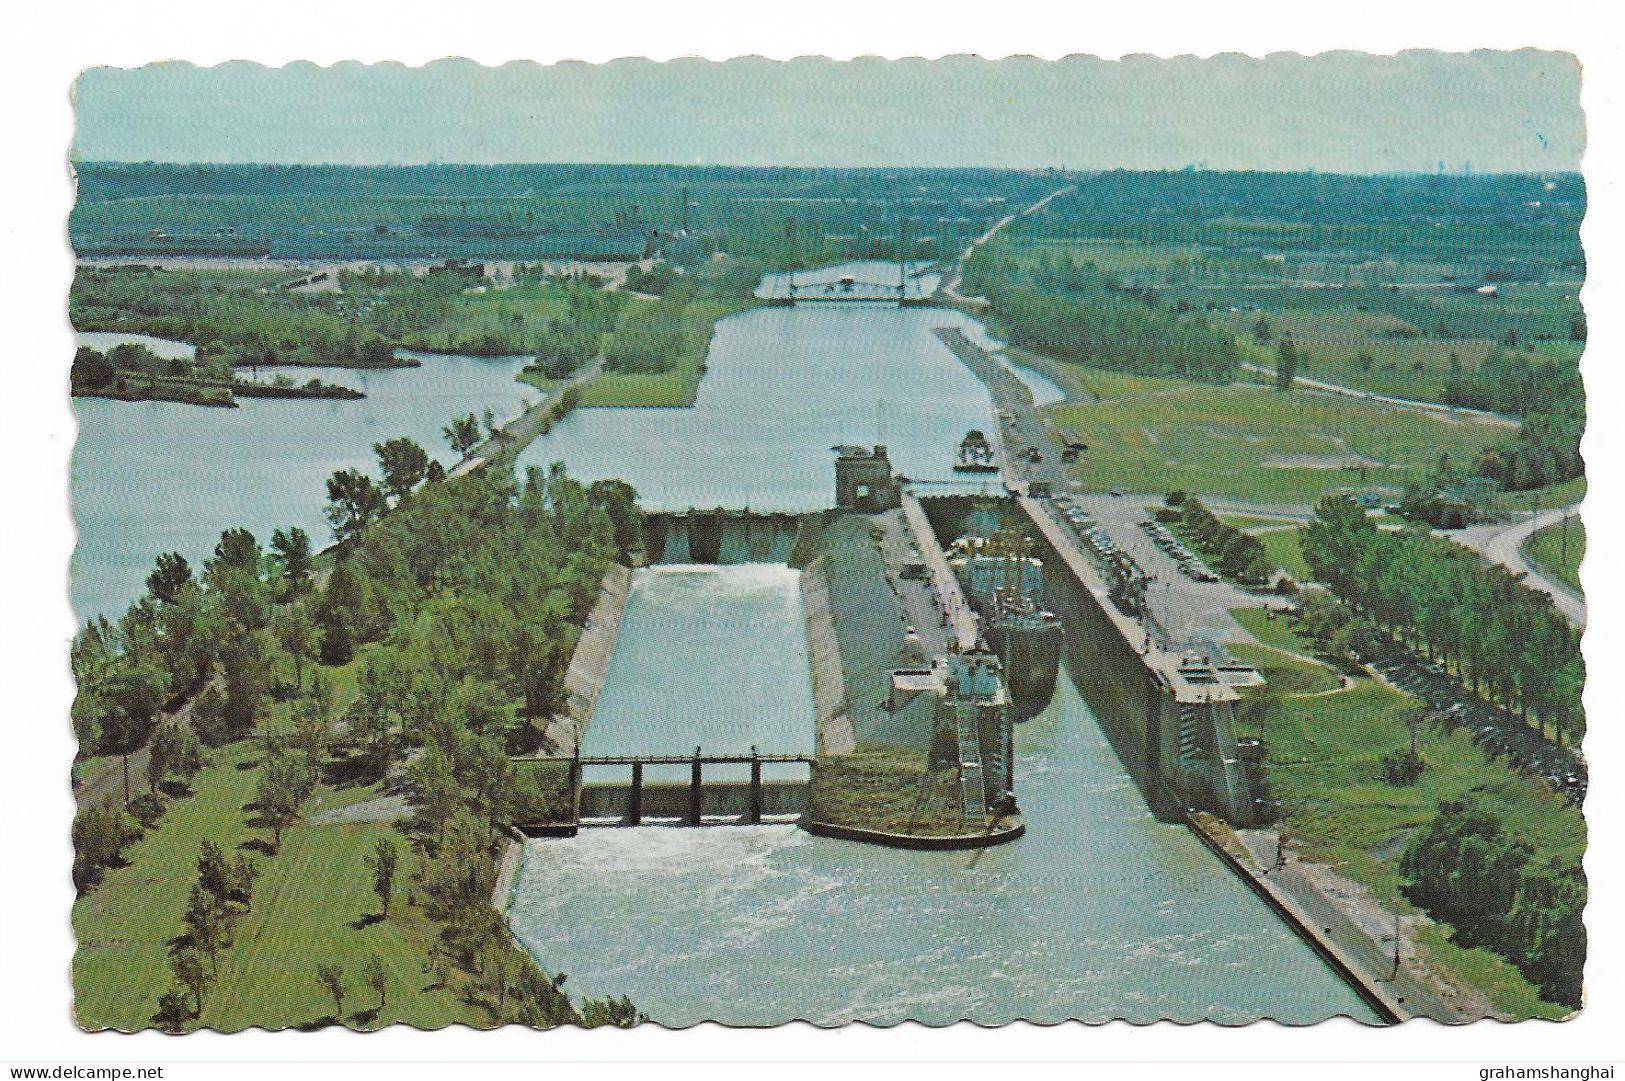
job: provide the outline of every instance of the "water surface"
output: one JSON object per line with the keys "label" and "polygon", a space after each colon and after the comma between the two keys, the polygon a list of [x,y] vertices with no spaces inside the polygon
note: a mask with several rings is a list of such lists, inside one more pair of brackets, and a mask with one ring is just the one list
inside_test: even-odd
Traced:
{"label": "water surface", "polygon": [[[861,1020],[874,1023],[1088,1019],[1252,1021],[1264,1016],[1301,1024],[1344,1013],[1374,1023],[1365,1004],[1184,828],[1156,822],[1069,680],[1062,679],[1050,709],[1017,729],[1018,791],[1030,832],[1012,844],[973,853],[907,852],[815,837],[793,826],[589,828],[575,838],[529,841],[508,917],[519,938],[550,970],[570,973],[570,988],[585,996],[626,993],[656,1022],[681,1027],[707,1020],[739,1025],[771,1025],[802,1018],[823,1026]],[[735,695],[721,687],[713,703]]]}
{"label": "water surface", "polygon": [[[80,431],[71,465],[71,490],[79,540],[71,565],[71,599],[80,620],[102,613],[116,619],[140,594],[157,554],[177,549],[198,567],[226,528],[247,527],[265,544],[272,530],[298,524],[321,547],[332,537],[323,515],[326,479],[339,468],[360,468],[377,475],[373,444],[398,436],[410,436],[445,465],[455,460],[440,432],[452,416],[493,409],[499,417],[511,416],[540,393],[513,380],[524,358],[491,359],[415,354],[423,360],[422,367],[376,370],[325,368],[260,369],[264,379],[281,370],[300,383],[312,378],[356,387],[368,396],[359,400],[242,399],[238,409],[207,408],[174,403],[74,398]],[[126,340],[164,343],[136,335],[84,334],[80,340],[103,350]],[[189,355],[185,343],[166,343],[167,355]]]}
{"label": "water surface", "polygon": [[[931,332],[941,325],[973,330],[979,325],[957,311],[878,304],[825,304],[758,309],[719,321],[694,407],[685,409],[579,409],[521,454],[520,467],[564,461],[573,474],[589,479],[620,477],[635,485],[645,508],[659,510],[724,507],[797,512],[830,507],[834,494],[833,445],[886,443],[896,470],[915,479],[949,479],[958,442],[971,427],[994,432],[991,400],[985,387]],[[817,273],[863,272],[865,264],[849,264]]]}
{"label": "water surface", "polygon": [[[663,565],[636,571],[607,676],[581,749],[584,755],[690,755],[697,747],[712,755],[811,754],[817,747],[799,572],[781,564]],[[706,766],[706,777],[720,780],[749,778],[749,765]],[[763,767],[766,778],[805,777],[805,765],[769,763]],[[654,766],[645,773],[648,780],[687,780],[686,766]],[[623,779],[626,769],[587,767],[586,781]]]}

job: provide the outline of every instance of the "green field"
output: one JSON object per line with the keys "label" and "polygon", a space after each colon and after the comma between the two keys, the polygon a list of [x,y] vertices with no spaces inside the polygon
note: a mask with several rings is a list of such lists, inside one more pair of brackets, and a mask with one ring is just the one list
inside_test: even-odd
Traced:
{"label": "green field", "polygon": [[1318,648],[1314,641],[1297,633],[1294,629],[1290,620],[1281,616],[1271,619],[1263,608],[1236,608],[1231,610],[1231,615],[1251,634],[1260,642],[1277,649],[1308,656],[1317,656]]}
{"label": "green field", "polygon": [[[1058,405],[1047,411],[1059,429],[1089,444],[1073,473],[1090,490],[1124,486],[1147,491],[1180,490],[1266,502],[1312,503],[1322,495],[1344,489],[1371,486],[1398,488],[1421,477],[1447,451],[1455,461],[1474,461],[1482,449],[1505,438],[1506,429],[1300,389],[1283,393],[1255,385],[1212,385],[1082,369],[1081,378],[1098,400],[1088,403]],[[1370,464],[1353,468],[1358,458]]]}
{"label": "green field", "polygon": [[1316,695],[1337,690],[1341,684],[1337,673],[1323,664],[1307,662],[1268,646],[1243,644],[1231,644],[1227,647],[1234,657],[1259,669],[1268,681],[1268,685],[1274,693],[1286,695]]}
{"label": "green field", "polygon": [[457,297],[445,317],[428,327],[405,335],[402,344],[409,348],[430,352],[455,352],[481,340],[511,340],[523,351],[538,344],[550,321],[564,319],[570,315],[569,290],[551,283],[527,283],[503,290],[490,289]]}
{"label": "green field", "polygon": [[[1284,810],[1284,825],[1298,851],[1369,887],[1381,903],[1401,912],[1415,911],[1400,893],[1399,856],[1414,832],[1430,821],[1441,800],[1474,798],[1490,807],[1505,820],[1508,832],[1531,844],[1537,852],[1579,857],[1584,847],[1585,827],[1579,813],[1543,785],[1485,757],[1463,730],[1449,735],[1424,722],[1418,729],[1418,750],[1428,766],[1417,785],[1402,787],[1385,782],[1380,759],[1408,747],[1407,721],[1420,707],[1413,699],[1373,681],[1360,678],[1348,691],[1314,698],[1281,698],[1260,722],[1243,712],[1242,733],[1267,740],[1270,783]],[[1567,1010],[1539,1002],[1534,988],[1508,963],[1485,950],[1462,950],[1447,941],[1442,928],[1426,941],[1438,961],[1484,989],[1507,1012],[1562,1017]]]}
{"label": "green field", "polygon": [[[441,987],[429,969],[427,945],[435,940],[437,929],[419,910],[396,897],[389,920],[376,920],[380,907],[363,860],[380,838],[391,838],[404,855],[398,883],[409,882],[413,860],[409,849],[394,828],[377,824],[299,825],[287,831],[279,854],[264,863],[252,910],[240,922],[235,945],[222,956],[219,979],[208,999],[200,1024],[228,1032],[257,1025],[271,1029],[311,1024],[333,1015],[333,1003],[316,977],[317,963],[337,964],[344,970],[350,991],[344,1024],[368,1028],[399,1022],[430,1029],[460,1022],[481,1023],[484,1016],[460,1000],[454,987]],[[375,993],[364,984],[362,973],[373,958],[381,960],[388,979],[387,1006],[380,1011]]]}
{"label": "green field", "polygon": [[1281,529],[1272,529],[1257,533],[1256,537],[1264,546],[1269,558],[1300,584],[1313,578],[1313,574],[1304,559],[1300,544],[1300,526]]}
{"label": "green field", "polygon": [[[260,870],[250,911],[238,921],[234,945],[220,955],[219,977],[207,994],[200,1025],[232,1032],[249,1026],[282,1027],[309,1024],[332,1014],[332,1003],[314,977],[317,963],[336,963],[345,968],[357,1014],[345,1017],[346,1024],[370,1026],[398,1021],[430,1028],[457,1022],[481,1023],[485,1017],[423,971],[437,929],[403,901],[413,856],[391,827],[368,824],[315,826],[298,823],[284,831],[282,847],[274,857],[256,856]],[[211,839],[231,855],[267,835],[249,825],[260,754],[250,740],[214,750],[212,763],[194,778],[194,796],[174,801],[155,827],[128,851],[128,865],[109,871],[102,883],[77,900],[72,921],[80,945],[74,960],[75,1003],[80,1022],[88,1028],[150,1028],[159,995],[174,985],[168,963],[170,941],[179,935],[201,843]],[[379,909],[363,856],[386,834],[396,838],[404,860],[396,882],[401,893],[387,922],[368,922],[363,918]],[[374,956],[382,962],[390,979],[388,1008],[378,1016],[364,1013],[376,1005],[360,974]],[[324,788],[311,800],[311,808],[332,809],[376,795],[373,788]]]}
{"label": "green field", "polygon": [[1585,529],[1578,516],[1574,516],[1567,524],[1565,541],[1565,527],[1563,522],[1538,530],[1525,544],[1526,555],[1543,570],[1552,574],[1576,590],[1581,589],[1579,570],[1585,557],[1586,545]]}
{"label": "green field", "polygon": [[202,840],[212,840],[229,852],[259,835],[248,827],[244,805],[253,798],[258,753],[246,742],[213,751],[213,762],[193,779],[194,796],[175,802],[157,824],[127,851],[128,865],[108,872],[103,882],[77,900],[71,918],[78,944],[73,967],[76,1011],[81,1024],[90,1028],[112,1027],[127,1030],[150,1027],[158,996],[174,984],[168,966],[168,944],[179,932]]}

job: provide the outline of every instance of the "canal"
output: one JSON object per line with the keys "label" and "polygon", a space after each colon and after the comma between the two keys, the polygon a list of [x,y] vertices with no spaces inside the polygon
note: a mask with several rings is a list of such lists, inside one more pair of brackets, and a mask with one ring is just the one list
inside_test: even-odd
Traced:
{"label": "canal", "polygon": [[815,837],[793,826],[594,828],[574,838],[529,841],[508,916],[520,941],[581,995],[629,994],[653,1020],[677,1028],[709,1020],[738,1025],[773,1025],[800,1018],[828,1026],[857,1020],[885,1025],[912,1019],[929,1024],[1106,1019],[1309,1023],[1340,1014],[1376,1021],[1364,1003],[1183,827],[1156,822],[1070,680],[1062,679],[1050,709],[1017,728],[1018,790],[1029,832],[1018,842],[973,853],[912,852]]}
{"label": "canal", "polygon": [[[782,564],[749,563],[733,565],[663,565],[639,570],[634,577],[608,673],[580,750],[584,756],[646,755],[684,757],[698,748],[710,755],[812,755],[817,747],[799,572]],[[749,781],[749,765],[721,764],[705,767],[706,781]],[[762,768],[767,780],[805,779],[809,767],[793,763],[769,763]],[[687,766],[649,766],[644,778],[651,783],[688,781]],[[582,780],[588,784],[626,780],[626,767],[587,766]]]}
{"label": "canal", "polygon": [[[1360,999],[1183,828],[1157,823],[1071,682],[1063,679],[1049,709],[1017,730],[1017,785],[1029,831],[1019,842],[975,853],[904,852],[814,837],[792,826],[602,828],[528,844],[509,915],[515,934],[578,995],[628,994],[657,1022],[680,1027],[706,1020],[762,1026],[804,1017],[818,1024],[1089,1019],[1313,1022],[1339,1013],[1375,1021]],[[725,507],[795,511],[828,507],[832,493],[831,445],[886,441],[901,472],[917,478],[949,477],[953,449],[967,428],[994,429],[988,392],[931,332],[944,324],[983,333],[966,315],[938,309],[832,305],[752,311],[720,322],[693,409],[579,409],[524,453],[520,466],[563,460],[581,478],[625,476],[654,510]],[[245,401],[240,411],[76,398],[81,428],[71,480],[80,545],[74,556],[72,598],[81,615],[119,613],[137,594],[157,552],[176,550],[199,562],[225,528],[246,524],[264,541],[274,527],[299,524],[322,542],[324,481],[336,468],[370,467],[374,441],[407,434],[447,461],[439,429],[454,414],[492,410],[509,417],[532,392],[512,382],[519,361],[434,357],[415,370],[293,372],[360,387],[369,397],[355,402]],[[643,580],[643,615],[631,609],[589,741],[657,740],[687,751],[706,740],[779,742],[810,738],[802,616],[787,568],[730,567],[707,579],[668,567]]]}
{"label": "canal", "polygon": [[[1072,682],[1064,678],[1049,709],[1017,729],[1017,784],[1029,833],[1016,843],[972,853],[909,852],[815,837],[792,826],[592,828],[573,838],[529,841],[508,916],[515,934],[553,971],[568,972],[577,994],[628,994],[658,1023],[680,1027],[707,1021],[766,1026],[801,1018],[818,1024],[1088,1019],[1315,1022],[1340,1013],[1375,1022],[1363,1001],[1184,828],[1157,822]],[[690,410],[580,410],[526,452],[530,465],[561,458],[580,476],[626,476],[654,510],[720,506],[797,511],[830,505],[834,443],[885,441],[901,471],[916,478],[947,476],[951,449],[967,427],[993,428],[988,393],[930,331],[956,325],[986,345],[981,325],[954,311],[859,305],[820,305],[753,311],[719,323],[696,407]],[[702,733],[754,723],[800,725],[806,670],[772,647],[799,632],[799,606],[741,598],[733,619],[719,616],[716,601],[733,586],[690,579],[643,579],[646,600],[661,602],[640,614],[635,596],[600,704],[609,731],[597,736],[622,749],[628,739],[694,745],[671,733],[672,725]],[[757,638],[725,662],[716,649],[658,648],[658,641],[701,640],[720,632]],[[1020,368],[1040,401],[1060,394],[1044,377]],[[826,270],[828,277],[871,270],[861,266]],[[710,657],[685,674],[696,651]]]}
{"label": "canal", "polygon": [[[646,510],[717,508],[799,512],[829,507],[833,492],[833,445],[886,443],[896,469],[914,479],[951,479],[954,450],[968,428],[993,429],[992,404],[985,386],[932,335],[933,328],[946,325],[974,328],[976,323],[956,311],[880,304],[821,304],[757,309],[718,322],[708,355],[706,372],[693,408],[578,409],[521,454],[520,467],[563,461],[573,475],[586,480],[619,477],[634,485]],[[898,275],[895,264],[852,264],[797,275],[798,283],[837,279],[842,273]]]}

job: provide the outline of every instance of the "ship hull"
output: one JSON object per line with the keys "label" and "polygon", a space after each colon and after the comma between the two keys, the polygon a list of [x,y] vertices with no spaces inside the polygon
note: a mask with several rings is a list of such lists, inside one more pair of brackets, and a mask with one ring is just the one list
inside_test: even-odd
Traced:
{"label": "ship hull", "polygon": [[1058,622],[1024,620],[1010,622],[995,620],[986,632],[987,643],[999,657],[1013,712],[1013,719],[1018,722],[1026,720],[1043,711],[1050,703],[1056,684],[1062,647],[1063,630]]}

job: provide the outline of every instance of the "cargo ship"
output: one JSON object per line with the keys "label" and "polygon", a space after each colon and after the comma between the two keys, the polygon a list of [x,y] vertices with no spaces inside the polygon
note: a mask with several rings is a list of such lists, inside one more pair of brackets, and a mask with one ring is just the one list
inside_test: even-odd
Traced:
{"label": "cargo ship", "polygon": [[1023,721],[1043,711],[1052,698],[1058,673],[1064,629],[1058,617],[1042,608],[1043,562],[1029,553],[1024,539],[1003,532],[988,538],[967,535],[954,543],[950,558],[968,601],[979,614],[986,644],[999,656],[1015,721]]}

